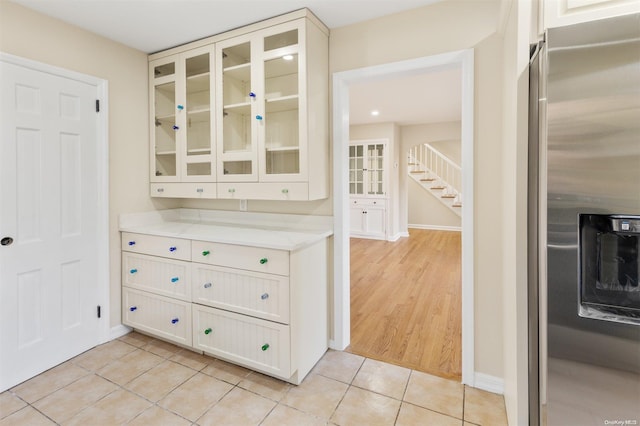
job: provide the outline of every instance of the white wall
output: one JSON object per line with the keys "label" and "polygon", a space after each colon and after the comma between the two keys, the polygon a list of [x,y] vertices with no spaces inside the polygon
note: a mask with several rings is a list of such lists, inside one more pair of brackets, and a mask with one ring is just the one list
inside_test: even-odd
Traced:
{"label": "white wall", "polygon": [[510,425],[528,424],[528,342],[527,303],[527,191],[528,103],[528,69],[530,34],[532,19],[532,1],[512,2],[505,28],[504,38],[503,103],[503,139],[502,172],[504,176],[502,191],[504,211],[502,226],[504,230],[503,236],[504,257],[502,274],[503,288],[503,313],[505,402]]}
{"label": "white wall", "polygon": [[109,85],[109,183],[110,299],[110,326],[121,324],[120,304],[120,238],[118,230],[118,214],[125,212],[134,212],[173,207],[176,203],[170,200],[152,201],[148,196],[148,153],[149,145],[148,122],[147,63],[146,54],[57,20],[35,12],[11,2],[0,1],[0,51],[105,79]]}
{"label": "white wall", "polygon": [[461,218],[443,204],[432,194],[424,189],[414,179],[408,179],[408,186],[407,190],[408,196],[408,222],[409,228],[440,229],[459,230],[461,227]]}

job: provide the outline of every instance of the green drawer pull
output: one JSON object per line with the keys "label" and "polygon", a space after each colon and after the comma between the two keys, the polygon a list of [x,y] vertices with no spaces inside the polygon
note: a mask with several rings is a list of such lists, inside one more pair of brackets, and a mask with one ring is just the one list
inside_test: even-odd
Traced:
{"label": "green drawer pull", "polygon": [[264,258],[260,259],[259,263],[264,265],[265,264],[269,261],[268,260],[267,258]]}
{"label": "green drawer pull", "polygon": [[213,331],[212,330],[211,328],[207,328],[204,332],[207,336],[209,334]]}
{"label": "green drawer pull", "polygon": [[208,256],[210,253],[210,251],[208,250],[206,250],[202,252],[202,256]]}
{"label": "green drawer pull", "polygon": [[261,347],[262,351],[265,351],[269,349],[270,345],[267,343],[265,344]]}

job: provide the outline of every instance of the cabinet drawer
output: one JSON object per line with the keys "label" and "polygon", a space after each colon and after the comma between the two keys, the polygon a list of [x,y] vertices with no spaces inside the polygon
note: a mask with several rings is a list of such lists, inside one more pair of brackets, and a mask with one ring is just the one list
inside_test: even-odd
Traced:
{"label": "cabinet drawer", "polygon": [[170,183],[150,183],[150,196],[154,197],[177,198],[190,198],[215,199],[216,197],[217,187],[215,183],[200,183],[178,182],[174,182]]}
{"label": "cabinet drawer", "polygon": [[123,252],[122,259],[122,265],[123,275],[122,279],[123,285],[187,301],[191,301],[191,284],[190,280],[191,270],[189,262],[161,258],[138,254]]}
{"label": "cabinet drawer", "polygon": [[260,272],[289,276],[289,252],[281,250],[226,244],[198,241],[192,241],[192,260],[196,262]]}
{"label": "cabinet drawer", "polygon": [[191,241],[189,240],[167,237],[139,234],[123,232],[122,234],[121,247],[123,251],[147,254],[157,256],[182,260],[191,260]]}
{"label": "cabinet drawer", "polygon": [[288,326],[198,305],[193,305],[194,313],[194,331],[193,342],[195,347],[209,354],[285,379],[289,379],[291,375],[290,342],[289,330]]}
{"label": "cabinet drawer", "polygon": [[192,329],[191,304],[186,302],[124,287],[123,292],[123,323],[137,329],[148,332],[183,345],[192,345]]}
{"label": "cabinet drawer", "polygon": [[288,277],[220,267],[193,264],[192,293],[194,302],[286,324],[289,322],[289,281]]}
{"label": "cabinet drawer", "polygon": [[309,200],[309,187],[308,183],[295,182],[287,183],[282,183],[262,182],[258,183],[240,182],[231,183],[223,182],[218,182],[217,187],[218,198],[222,199],[273,200]]}
{"label": "cabinet drawer", "polygon": [[384,199],[368,198],[370,199],[364,198],[351,198],[350,202],[352,206],[369,207],[373,207],[386,208],[386,200]]}

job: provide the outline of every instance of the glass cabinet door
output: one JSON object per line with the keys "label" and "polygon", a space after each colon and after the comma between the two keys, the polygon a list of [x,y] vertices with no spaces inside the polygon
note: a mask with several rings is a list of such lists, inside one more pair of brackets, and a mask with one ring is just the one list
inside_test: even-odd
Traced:
{"label": "glass cabinet door", "polygon": [[349,145],[349,193],[352,195],[360,195],[364,194],[364,173],[363,169],[364,165],[364,149],[363,145]]}
{"label": "glass cabinet door", "polygon": [[349,147],[349,191],[350,195],[369,197],[380,197],[385,195],[385,181],[384,177],[385,171],[385,143],[352,143]]}
{"label": "glass cabinet door", "polygon": [[154,128],[152,132],[154,145],[152,165],[155,169],[152,179],[156,176],[157,180],[175,180],[177,176],[177,153],[176,138],[179,128],[176,118],[177,105],[176,100],[176,62],[172,60],[171,62],[158,63],[151,68],[152,72],[153,93]]}
{"label": "glass cabinet door", "polygon": [[299,52],[299,28],[281,30],[274,34],[266,34],[262,39],[262,71],[263,75],[262,88],[264,92],[263,99],[259,99],[264,108],[264,119],[259,128],[261,132],[259,140],[260,154],[260,180],[282,180],[283,175],[297,175],[301,173],[300,125],[300,75]]}
{"label": "glass cabinet door", "polygon": [[212,112],[212,92],[211,88],[212,64],[213,55],[209,47],[184,57],[185,77],[185,93],[186,105],[178,105],[178,114],[186,114],[184,126],[186,137],[184,161],[182,172],[182,181],[188,181],[209,180],[214,173],[215,166],[212,153],[213,139],[211,124],[215,121]]}
{"label": "glass cabinet door", "polygon": [[367,193],[369,195],[384,195],[384,183],[383,176],[384,168],[383,164],[384,154],[384,144],[367,144],[367,165],[365,171],[366,171]]}
{"label": "glass cabinet door", "polygon": [[252,85],[253,81],[252,56],[253,45],[251,38],[243,37],[218,43],[216,50],[216,56],[218,63],[218,91],[217,95],[218,103],[218,181],[249,181],[257,179],[255,130],[256,122],[262,120],[262,116],[256,113],[255,100],[257,96]]}

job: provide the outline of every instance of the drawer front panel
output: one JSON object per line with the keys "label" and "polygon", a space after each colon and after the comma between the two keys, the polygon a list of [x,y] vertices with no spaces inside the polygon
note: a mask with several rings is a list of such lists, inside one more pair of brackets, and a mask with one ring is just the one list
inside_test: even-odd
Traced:
{"label": "drawer front panel", "polygon": [[192,259],[195,262],[241,269],[265,273],[275,274],[289,276],[289,252],[287,251],[255,247],[197,241],[192,241]]}
{"label": "drawer front panel", "polygon": [[212,355],[285,379],[289,379],[291,375],[290,346],[289,327],[285,325],[274,323],[203,306],[194,305],[194,347]]}
{"label": "drawer front panel", "polygon": [[192,293],[194,302],[286,324],[289,322],[289,278],[279,275],[265,274],[221,267],[193,264]]}
{"label": "drawer front panel", "polygon": [[154,334],[183,345],[191,346],[192,342],[192,329],[191,304],[189,303],[124,287],[123,292],[123,323],[134,328]]}
{"label": "drawer front panel", "polygon": [[189,240],[167,237],[138,234],[123,232],[121,242],[122,250],[125,251],[152,255],[181,260],[191,260],[191,241]]}
{"label": "drawer front panel", "polygon": [[264,182],[258,183],[236,182],[234,183],[220,182],[217,185],[217,197],[220,199],[236,199],[240,200],[244,199],[253,200],[309,200],[309,187],[308,183],[295,182],[283,183],[278,183]]}
{"label": "drawer front panel", "polygon": [[123,285],[187,301],[191,301],[190,263],[183,261],[167,259],[138,254],[123,252],[122,260],[123,280]]}

